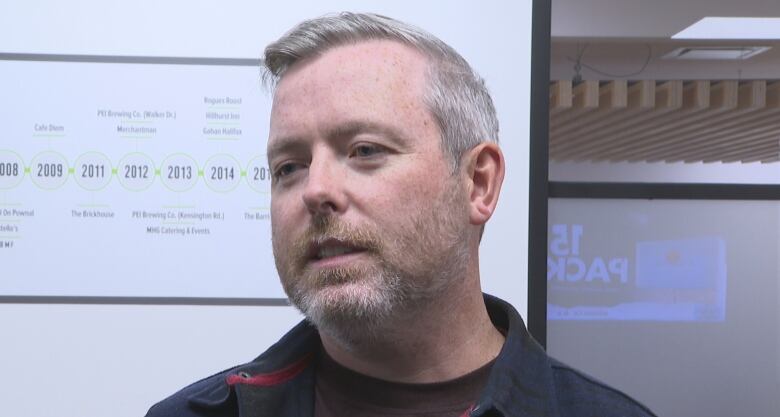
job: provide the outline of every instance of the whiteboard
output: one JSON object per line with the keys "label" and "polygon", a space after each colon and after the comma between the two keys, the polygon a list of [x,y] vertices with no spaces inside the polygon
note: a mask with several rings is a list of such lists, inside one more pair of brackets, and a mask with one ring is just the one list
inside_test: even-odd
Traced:
{"label": "whiteboard", "polygon": [[[73,62],[75,57],[34,56],[48,61],[7,60],[0,63],[5,76],[0,83],[0,88],[17,99],[4,113],[18,113],[8,125],[10,140],[0,150],[0,189],[4,189],[3,217],[14,229],[0,238],[5,245],[6,265],[14,272],[0,282],[0,292],[12,295],[123,296],[158,297],[247,297],[284,298],[276,278],[270,246],[270,179],[265,156],[266,122],[259,115],[269,114],[269,100],[259,87],[257,62],[243,66],[219,65],[220,59],[209,65],[190,65],[191,60],[179,60],[177,64],[163,64],[153,57],[138,58],[141,63],[122,63],[118,56],[96,56],[93,62]],[[47,262],[33,261],[43,253]]]}
{"label": "whiteboard", "polygon": [[75,1],[66,3],[35,1],[20,3],[0,17],[0,86],[6,98],[0,102],[3,125],[0,152],[0,261],[4,266],[0,295],[8,299],[23,296],[255,299],[283,299],[270,249],[269,184],[264,154],[271,97],[260,87],[257,61],[264,46],[303,19],[339,10],[378,12],[419,25],[452,45],[484,76],[497,104],[501,126],[501,143],[507,159],[507,175],[496,215],[488,226],[481,248],[483,287],[511,301],[524,313],[526,299],[531,2],[367,2],[363,1],[297,2],[295,7],[234,0],[222,2],[134,2],[132,7],[120,2]]}

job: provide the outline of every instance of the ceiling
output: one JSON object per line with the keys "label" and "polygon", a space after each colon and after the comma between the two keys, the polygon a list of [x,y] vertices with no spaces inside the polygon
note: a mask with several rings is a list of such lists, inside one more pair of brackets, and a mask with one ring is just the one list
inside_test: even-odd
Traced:
{"label": "ceiling", "polygon": [[[650,79],[662,80],[677,79],[687,80],[700,79],[780,79],[780,41],[711,41],[631,38],[631,39],[558,38],[553,40],[551,47],[550,66],[550,76],[552,80],[573,79],[575,75],[575,65],[579,56],[581,67],[581,74],[584,79],[627,79],[631,80]],[[667,59],[663,56],[679,47],[697,47],[695,46],[723,47],[746,46],[767,46],[772,49],[745,60],[681,60]]]}
{"label": "ceiling", "polygon": [[671,36],[706,16],[761,17],[780,17],[780,0],[594,0],[551,0],[552,6],[551,32],[553,37],[596,38],[650,38],[663,39]]}
{"label": "ceiling", "polygon": [[780,160],[780,122],[780,82],[759,80],[741,82],[734,80],[663,81],[649,80],[629,83],[625,80],[602,82],[591,80],[575,84],[567,79],[551,84],[550,133],[550,158],[555,161],[704,162],[774,162]]}
{"label": "ceiling", "polygon": [[[578,58],[582,64],[581,73],[585,79],[703,79],[780,79],[780,40],[688,40],[670,39],[673,35],[704,17],[711,16],[780,17],[780,0],[552,0],[551,80],[572,79],[575,75],[575,64]],[[751,46],[769,46],[770,50],[745,60],[723,61],[699,60],[664,60],[664,55],[677,48],[697,46],[718,47]]]}
{"label": "ceiling", "polygon": [[[763,17],[780,17],[780,0],[552,0],[551,95],[550,155],[554,161],[662,161],[671,162],[754,161],[771,162],[780,160],[780,83],[780,41],[672,40],[671,36],[706,16]],[[749,59],[728,61],[663,59],[664,54],[677,48],[692,46],[770,46],[770,50]],[[698,83],[706,83],[706,91],[715,101],[702,105],[690,101],[697,96],[693,92]],[[648,106],[638,105],[636,92],[644,81],[655,103]],[[568,106],[552,99],[563,85],[574,86]],[[623,105],[614,106],[616,98],[608,99],[614,91],[624,91]],[[588,82],[594,87],[595,100],[587,105]],[[672,97],[666,92],[673,84],[676,97],[672,105],[662,99]],[[730,100],[723,101],[724,91],[730,91]],[[615,83],[622,83],[623,89],[614,90]],[[752,98],[762,97],[763,102],[756,104]]]}

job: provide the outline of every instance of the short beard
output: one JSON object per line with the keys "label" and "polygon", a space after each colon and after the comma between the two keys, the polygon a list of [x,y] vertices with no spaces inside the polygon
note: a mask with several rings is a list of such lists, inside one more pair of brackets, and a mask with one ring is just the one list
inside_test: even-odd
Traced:
{"label": "short beard", "polygon": [[398,314],[399,306],[408,305],[414,290],[395,272],[379,267],[354,267],[328,270],[317,275],[328,283],[315,290],[299,285],[290,285],[285,287],[292,303],[321,331],[340,341],[343,346],[350,346],[382,340],[387,332],[387,324],[393,316]]}
{"label": "short beard", "polygon": [[[345,224],[335,217],[327,215],[316,215],[303,236],[296,240],[282,257],[282,243],[277,235],[273,233],[273,244],[276,263],[283,286],[291,302],[322,332],[337,340],[346,348],[375,343],[393,337],[392,331],[394,327],[414,319],[414,315],[456,282],[464,270],[468,252],[464,230],[465,218],[458,217],[455,210],[464,203],[456,199],[464,196],[451,187],[435,202],[427,213],[419,213],[394,236],[381,236],[379,232],[369,227],[356,227]],[[329,238],[335,238],[365,249],[365,255],[373,257],[374,262],[341,268],[314,271],[307,267],[309,244]]]}
{"label": "short beard", "polygon": [[[320,215],[314,217],[305,234],[294,242],[286,262],[276,253],[277,268],[282,276],[282,284],[292,304],[302,312],[319,330],[336,338],[348,345],[379,338],[390,316],[397,312],[398,306],[406,303],[416,290],[411,283],[402,279],[402,273],[386,263],[382,258],[381,240],[376,232],[365,227],[357,228],[349,226],[332,216]],[[376,264],[365,264],[315,271],[307,267],[309,246],[313,242],[323,241],[329,238],[334,238],[365,249],[365,255],[376,259]],[[275,252],[278,243],[274,235]]]}

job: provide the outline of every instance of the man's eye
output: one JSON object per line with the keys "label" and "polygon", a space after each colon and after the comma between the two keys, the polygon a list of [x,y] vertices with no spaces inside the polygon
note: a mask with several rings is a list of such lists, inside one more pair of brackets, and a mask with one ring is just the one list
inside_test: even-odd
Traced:
{"label": "man's eye", "polygon": [[302,167],[301,165],[296,163],[284,163],[277,168],[274,172],[274,175],[277,179],[285,177],[293,173]]}
{"label": "man's eye", "polygon": [[369,144],[360,144],[352,148],[350,155],[352,157],[359,157],[363,158],[367,157],[371,157],[381,153],[384,151],[380,146]]}

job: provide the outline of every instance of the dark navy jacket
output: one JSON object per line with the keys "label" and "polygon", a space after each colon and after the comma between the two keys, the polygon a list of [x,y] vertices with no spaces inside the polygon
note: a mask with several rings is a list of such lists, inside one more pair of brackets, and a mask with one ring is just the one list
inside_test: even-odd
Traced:
{"label": "dark navy jacket", "polygon": [[[523,322],[516,310],[506,302],[485,294],[485,300],[491,319],[495,326],[506,331],[506,341],[493,367],[486,387],[471,412],[471,417],[543,417],[654,417],[652,412],[626,395],[595,380],[547,356],[541,347],[527,333]],[[314,397],[314,360],[321,345],[316,329],[304,321],[287,333],[283,338],[252,362],[232,368],[192,384],[152,407],[146,417],[312,417]]]}

